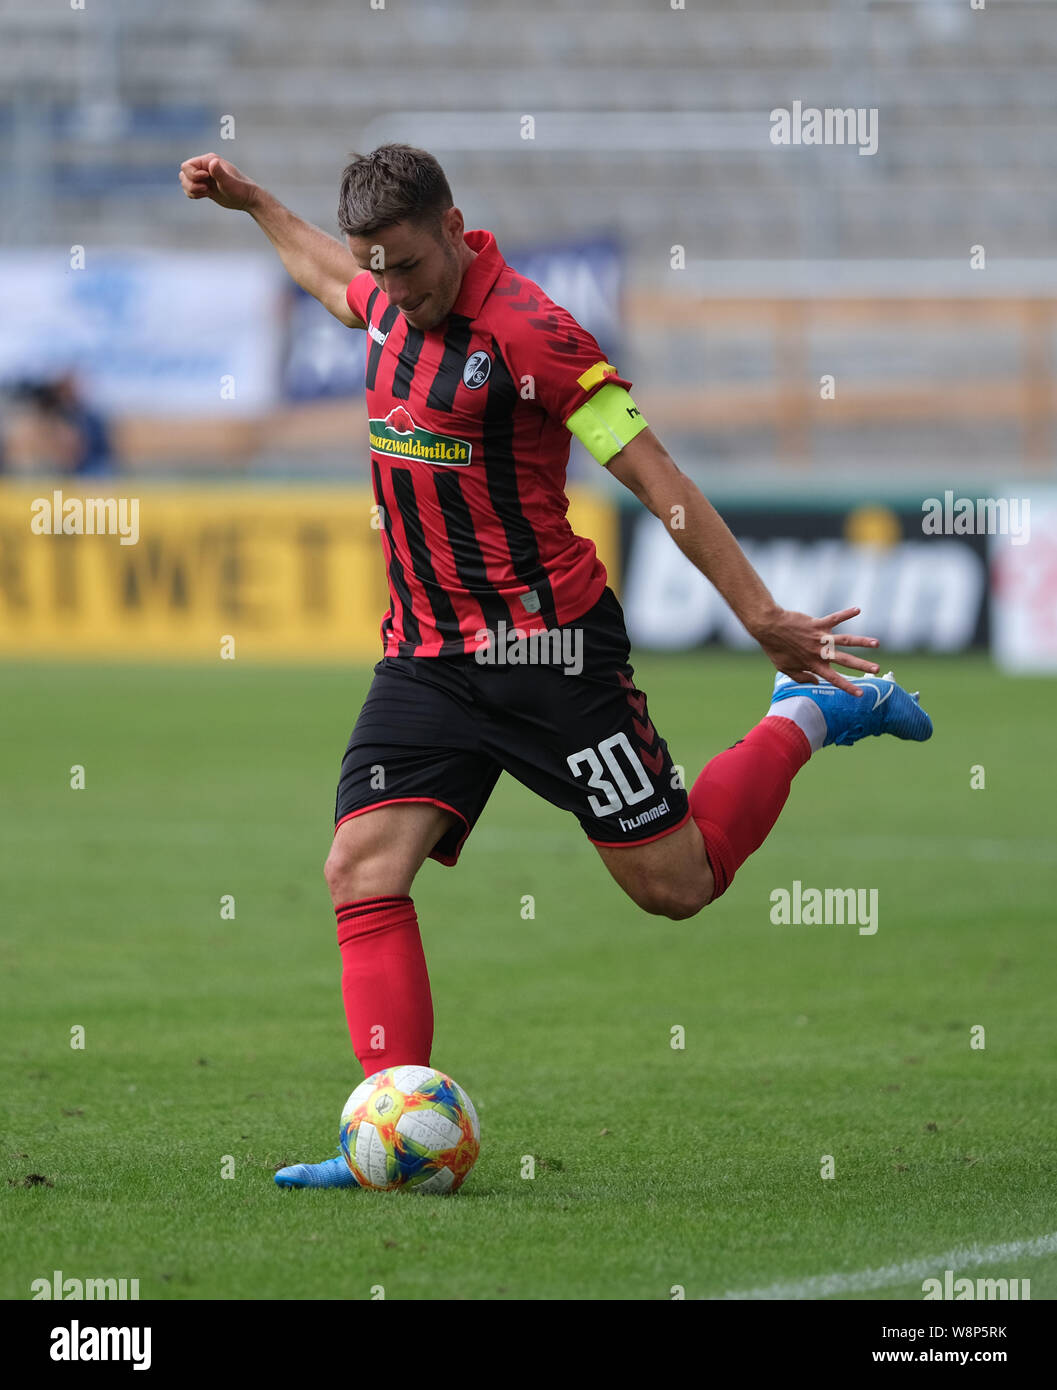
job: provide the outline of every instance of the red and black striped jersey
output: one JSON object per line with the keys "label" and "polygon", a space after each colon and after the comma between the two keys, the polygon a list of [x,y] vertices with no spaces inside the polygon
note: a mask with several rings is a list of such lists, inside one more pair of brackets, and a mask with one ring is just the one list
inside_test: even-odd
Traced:
{"label": "red and black striped jersey", "polygon": [[595,339],[563,308],[505,263],[490,231],[469,230],[464,239],[477,256],[466,269],[452,312],[432,331],[416,330],[375,284],[370,271],[357,275],[346,289],[349,307],[366,324],[369,337],[365,378],[373,488],[379,511],[391,602],[381,626],[384,655],[438,656],[472,652],[485,645],[500,621],[527,634],[575,620],[596,603],[606,585],[606,573],[591,540],[576,535],[568,521],[565,482],[571,438],[564,422],[607,381],[630,386],[606,361]]}

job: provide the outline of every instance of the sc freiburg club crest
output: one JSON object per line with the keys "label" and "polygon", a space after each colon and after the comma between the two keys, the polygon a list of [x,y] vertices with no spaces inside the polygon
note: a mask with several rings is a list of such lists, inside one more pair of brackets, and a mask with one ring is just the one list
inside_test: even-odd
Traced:
{"label": "sc freiburg club crest", "polygon": [[463,372],[463,381],[467,388],[473,390],[479,389],[489,378],[491,367],[491,359],[485,351],[479,350],[473,353],[467,358]]}

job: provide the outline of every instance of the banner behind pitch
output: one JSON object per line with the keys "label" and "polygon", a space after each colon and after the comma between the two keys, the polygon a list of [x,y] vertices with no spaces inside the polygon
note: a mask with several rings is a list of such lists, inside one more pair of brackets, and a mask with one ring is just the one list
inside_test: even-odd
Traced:
{"label": "banner behind pitch", "polygon": [[0,302],[3,306],[3,333],[0,337],[0,384],[47,379],[76,370],[92,403],[110,415],[170,416],[186,410],[199,419],[205,416],[252,416],[276,404],[280,340],[279,311],[282,274],[265,253],[94,252],[83,269],[73,268],[51,250],[0,252]]}
{"label": "banner behind pitch", "polygon": [[[379,626],[389,601],[380,536],[373,521],[373,497],[366,489],[132,489],[127,481],[77,490],[68,482],[51,481],[0,487],[0,654],[87,658],[218,659],[223,638],[233,638],[237,658],[322,661],[377,660],[381,654]],[[113,534],[40,534],[40,515],[50,516],[54,488],[67,500],[122,497],[122,518],[131,517],[130,501],[137,501],[135,538]],[[618,530],[614,509],[591,492],[571,493],[570,520],[577,531],[594,539],[615,583],[619,569]]]}
{"label": "banner behind pitch", "polygon": [[[924,536],[921,511],[868,504],[837,510],[800,506],[785,509],[742,505],[721,506],[721,513],[777,602],[785,608],[820,615],[857,605],[863,612],[847,629],[879,637],[886,652],[920,649],[949,652],[986,644],[988,632],[986,536]],[[675,545],[668,527],[651,515],[635,510],[623,516],[624,576],[623,603],[633,646],[666,650],[688,649],[711,642],[746,650],[755,645],[721,597]]]}

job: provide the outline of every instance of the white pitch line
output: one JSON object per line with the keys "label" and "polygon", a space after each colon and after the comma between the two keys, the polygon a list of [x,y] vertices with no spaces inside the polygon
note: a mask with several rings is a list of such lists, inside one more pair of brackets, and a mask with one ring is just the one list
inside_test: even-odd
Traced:
{"label": "white pitch line", "polygon": [[742,1291],[730,1291],[718,1296],[717,1300],[809,1300],[844,1294],[859,1293],[932,1277],[941,1277],[948,1268],[957,1276],[965,1269],[1013,1260],[1034,1258],[1057,1252],[1057,1232],[1035,1238],[984,1247],[971,1246],[880,1268],[848,1273],[834,1273]]}

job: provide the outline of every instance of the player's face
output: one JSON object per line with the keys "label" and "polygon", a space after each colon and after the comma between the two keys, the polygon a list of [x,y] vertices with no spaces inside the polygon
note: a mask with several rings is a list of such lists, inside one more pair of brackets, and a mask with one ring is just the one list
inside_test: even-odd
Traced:
{"label": "player's face", "polygon": [[446,211],[439,229],[403,222],[382,229],[368,236],[347,238],[347,244],[358,264],[371,272],[377,284],[413,327],[425,331],[438,325],[449,313],[458,295],[467,260],[462,215],[456,207]]}

